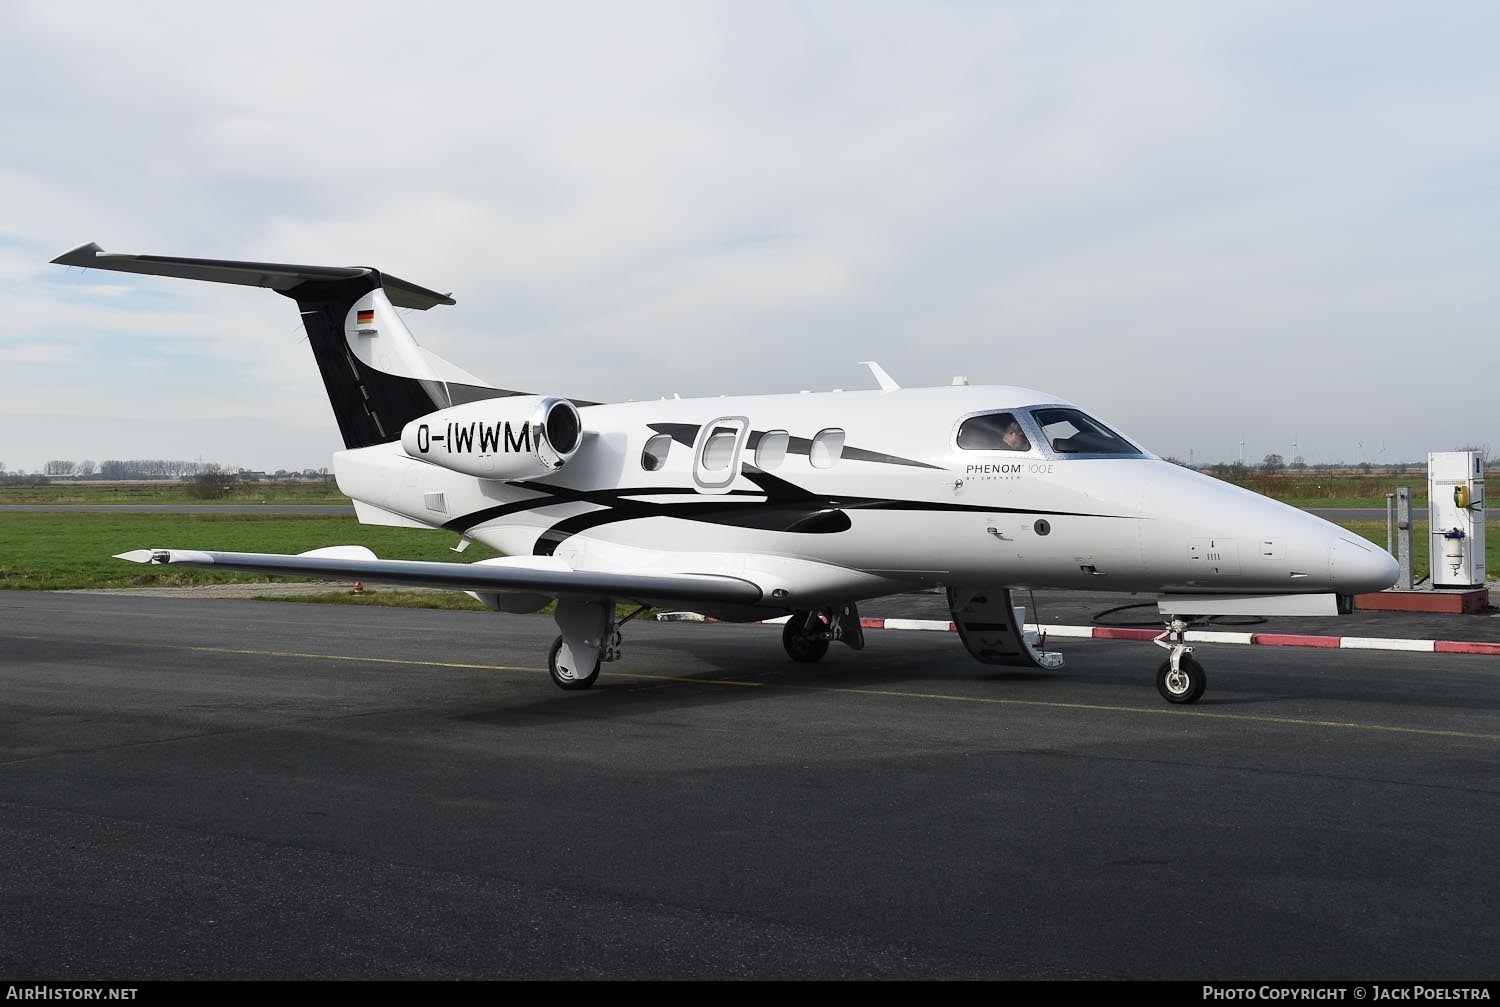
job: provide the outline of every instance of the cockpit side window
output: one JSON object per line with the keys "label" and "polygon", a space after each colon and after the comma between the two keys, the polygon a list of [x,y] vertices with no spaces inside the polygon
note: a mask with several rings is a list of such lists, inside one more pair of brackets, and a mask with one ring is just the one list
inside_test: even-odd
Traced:
{"label": "cockpit side window", "polygon": [[1076,409],[1059,407],[1032,409],[1031,414],[1054,451],[1060,454],[1142,455],[1140,450],[1102,424]]}
{"label": "cockpit side window", "polygon": [[957,444],[960,449],[969,450],[1004,451],[1029,451],[1031,447],[1030,441],[1013,413],[1001,412],[970,417],[960,425],[957,435]]}

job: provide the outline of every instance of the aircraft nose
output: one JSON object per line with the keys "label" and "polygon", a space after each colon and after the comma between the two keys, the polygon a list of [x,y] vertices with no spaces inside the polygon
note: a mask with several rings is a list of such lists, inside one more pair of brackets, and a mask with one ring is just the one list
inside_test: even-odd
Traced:
{"label": "aircraft nose", "polygon": [[1371,543],[1350,537],[1341,537],[1334,540],[1329,547],[1330,572],[1336,591],[1341,594],[1357,594],[1381,591],[1395,583],[1399,570],[1397,561],[1390,554]]}

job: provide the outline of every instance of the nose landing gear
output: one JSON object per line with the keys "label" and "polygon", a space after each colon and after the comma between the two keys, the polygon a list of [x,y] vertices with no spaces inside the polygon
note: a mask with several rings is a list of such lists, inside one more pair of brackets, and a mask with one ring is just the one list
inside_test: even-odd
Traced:
{"label": "nose landing gear", "polygon": [[1201,664],[1191,656],[1193,648],[1185,643],[1185,634],[1190,622],[1183,618],[1174,616],[1164,632],[1153,640],[1156,645],[1169,651],[1169,658],[1159,666],[1156,678],[1158,691],[1163,698],[1172,704],[1190,704],[1199,701],[1206,687],[1206,675]]}

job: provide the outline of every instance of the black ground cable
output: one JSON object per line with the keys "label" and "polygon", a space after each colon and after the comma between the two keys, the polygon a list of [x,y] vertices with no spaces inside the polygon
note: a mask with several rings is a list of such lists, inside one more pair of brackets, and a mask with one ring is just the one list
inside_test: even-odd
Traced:
{"label": "black ground cable", "polygon": [[[1164,621],[1160,618],[1140,622],[1120,621],[1106,621],[1107,617],[1116,613],[1143,607],[1156,608],[1157,602],[1132,603],[1107,609],[1097,613],[1091,617],[1091,623],[1098,625],[1119,628],[1151,628],[1161,626]],[[1218,615],[1196,620],[1192,625],[1242,626],[1259,625],[1266,621],[1264,617],[1248,616]]]}

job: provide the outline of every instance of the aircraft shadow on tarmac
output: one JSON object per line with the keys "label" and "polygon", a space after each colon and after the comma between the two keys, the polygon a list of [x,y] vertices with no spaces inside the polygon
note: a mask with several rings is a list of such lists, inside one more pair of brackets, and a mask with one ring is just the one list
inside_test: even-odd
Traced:
{"label": "aircraft shadow on tarmac", "polygon": [[[1149,644],[1090,642],[1067,648],[1068,665],[1054,672],[995,669],[975,663],[959,648],[934,647],[933,634],[872,635],[869,647],[858,654],[835,647],[821,663],[803,664],[786,660],[769,631],[763,645],[709,637],[713,627],[676,627],[670,633],[692,633],[680,638],[655,633],[628,650],[621,663],[605,666],[596,687],[583,693],[558,692],[539,672],[536,688],[503,709],[469,715],[470,719],[503,721],[520,712],[592,719],[649,706],[662,711],[748,701],[788,690],[958,695],[970,699],[1046,704],[1139,707],[1162,712],[1152,678],[1161,655]],[[1284,708],[1282,714],[1305,715],[1308,707],[1330,703],[1369,702],[1431,710],[1500,711],[1500,695],[1477,694],[1470,686],[1484,658],[1461,655],[1401,655],[1399,659],[1421,662],[1420,674],[1397,676],[1386,670],[1362,679],[1355,672],[1371,658],[1358,652],[1316,652],[1222,646],[1201,648],[1211,676],[1208,693],[1193,710]]]}
{"label": "aircraft shadow on tarmac", "polygon": [[[706,638],[713,628],[692,627],[680,642],[654,635],[648,644],[629,646],[622,662],[605,666],[596,685],[583,693],[558,691],[543,674],[537,674],[537,688],[503,709],[471,714],[466,719],[503,721],[520,712],[594,720],[618,712],[639,712],[644,705],[663,711],[749,701],[771,694],[784,695],[787,690],[814,692],[834,691],[963,694],[983,698],[1060,702],[1069,688],[1087,683],[1089,677],[1066,668],[1056,671],[996,671],[973,661],[961,648],[946,654],[914,641],[881,641],[858,654],[835,648],[823,661],[813,664],[791,662],[780,651],[779,640],[767,631],[764,646]],[[1115,685],[1133,678],[1144,686],[1142,701],[1158,701],[1148,677],[1120,673]],[[1006,691],[985,692],[988,685],[1003,686]]]}

